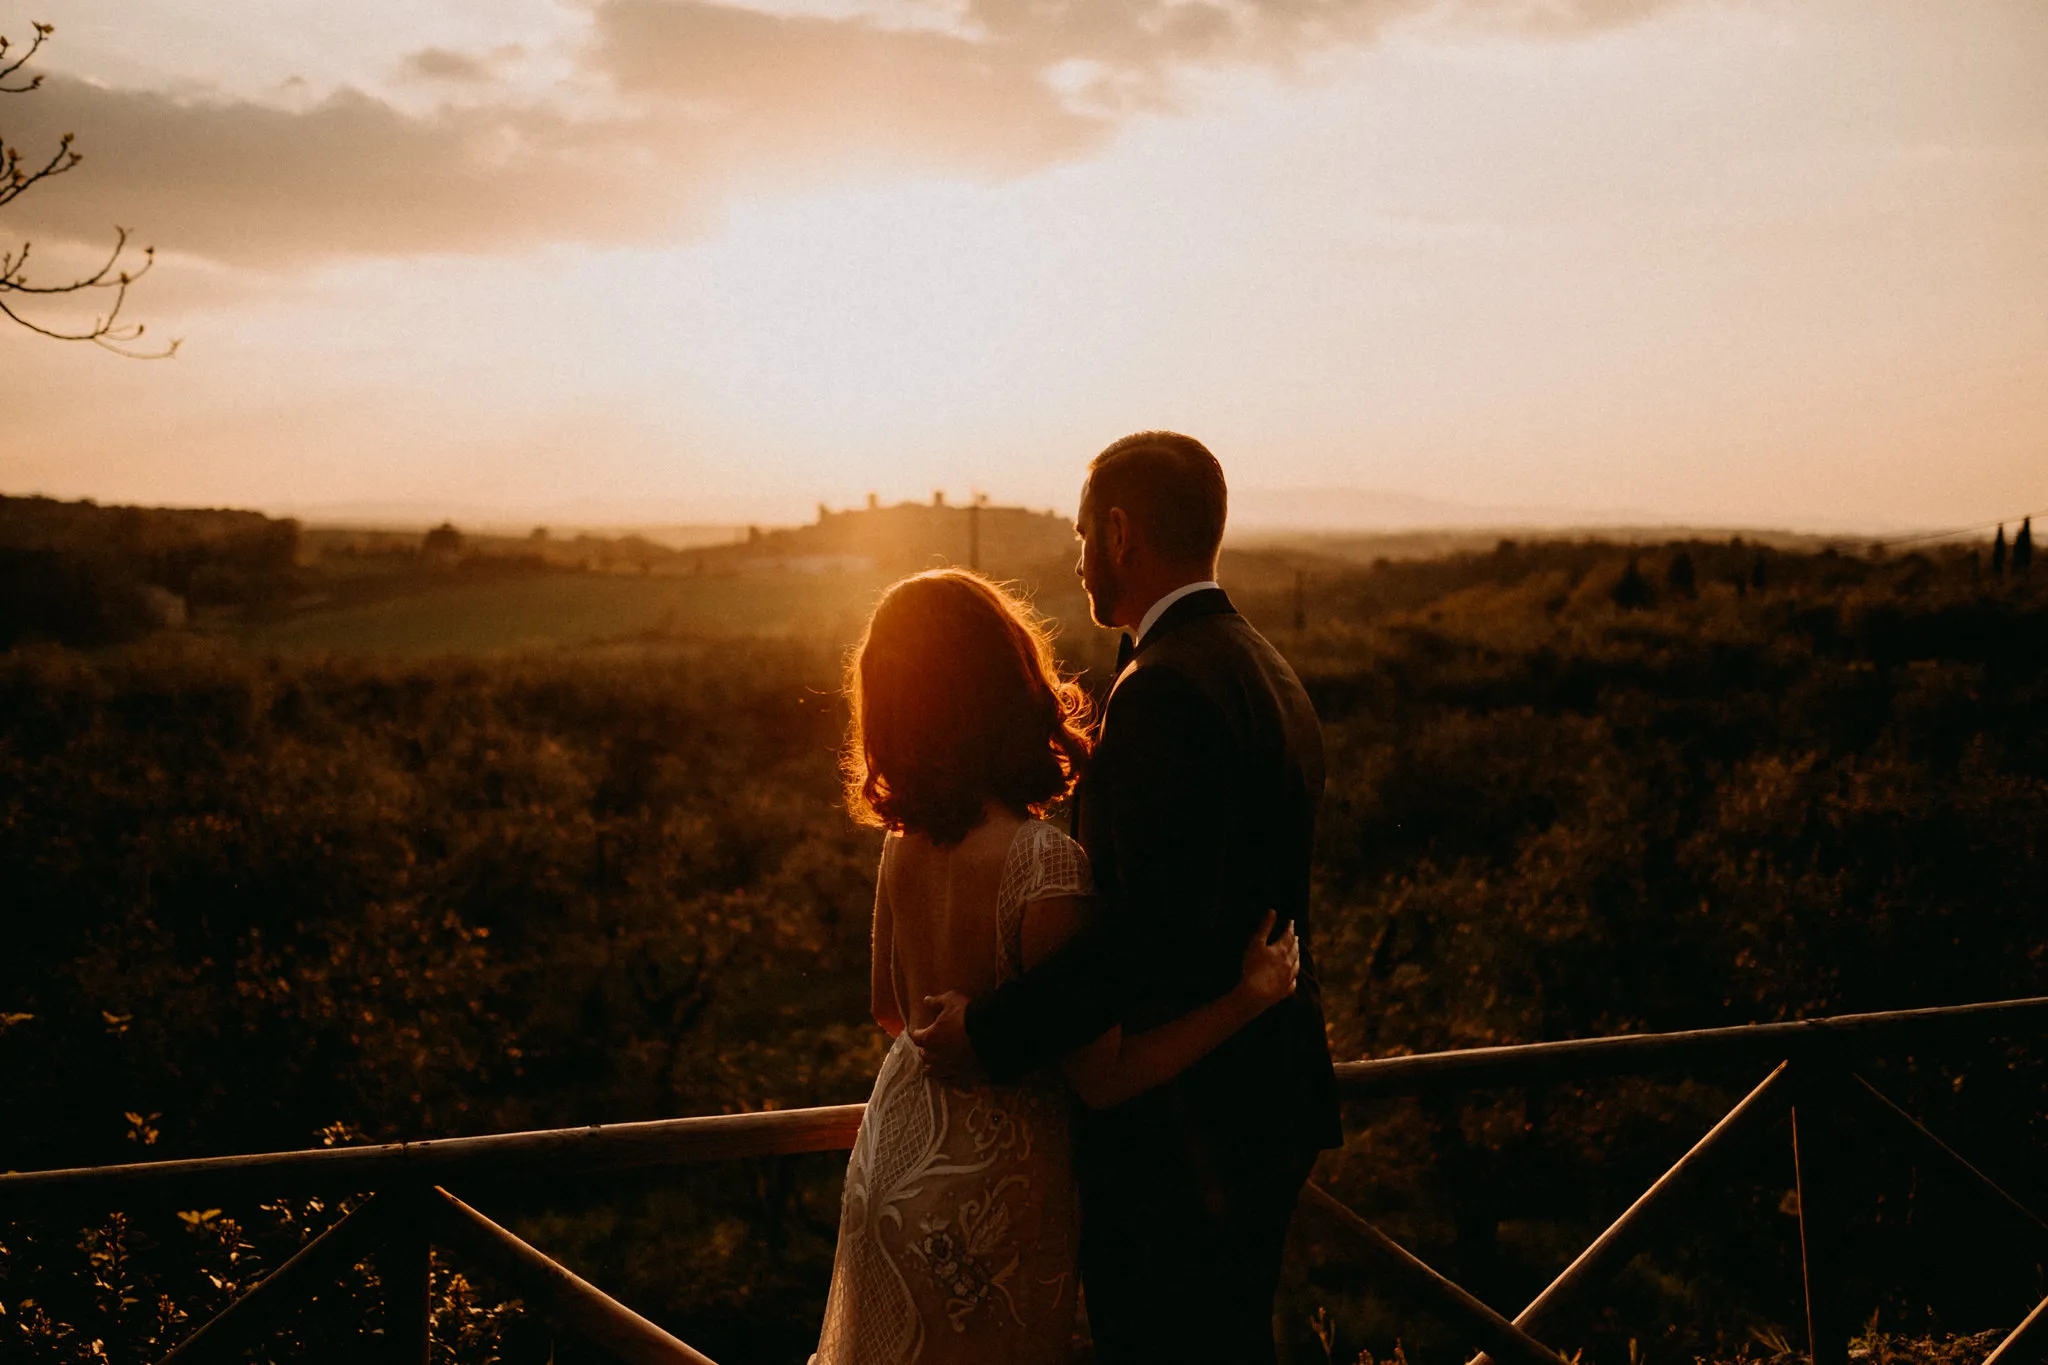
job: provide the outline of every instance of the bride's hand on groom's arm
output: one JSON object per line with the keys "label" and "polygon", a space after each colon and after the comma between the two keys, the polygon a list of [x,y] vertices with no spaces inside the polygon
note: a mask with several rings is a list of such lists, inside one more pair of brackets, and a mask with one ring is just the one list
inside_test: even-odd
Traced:
{"label": "bride's hand on groom's arm", "polygon": [[971,999],[958,991],[949,991],[937,996],[926,996],[923,1001],[924,1008],[937,1013],[930,1024],[910,1030],[910,1035],[929,1069],[942,1080],[962,1085],[985,1083],[987,1077],[966,1030],[965,1013]]}

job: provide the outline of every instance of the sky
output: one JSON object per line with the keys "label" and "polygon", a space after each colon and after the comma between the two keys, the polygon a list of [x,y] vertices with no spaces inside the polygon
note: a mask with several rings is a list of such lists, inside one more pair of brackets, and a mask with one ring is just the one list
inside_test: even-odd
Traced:
{"label": "sky", "polygon": [[127,311],[181,350],[153,363],[0,331],[0,491],[338,516],[630,524],[807,519],[815,505],[949,495],[1071,510],[1087,458],[1125,431],[1167,426],[1207,441],[1247,505],[1311,520],[1549,519],[1884,531],[1968,525],[2048,505],[2048,6],[2033,0],[641,0],[36,0],[0,0],[0,33],[52,22],[41,91],[0,97],[0,137],[30,152],[73,130],[86,161],[0,210],[0,237],[34,241],[33,273],[56,278],[126,226],[158,253]]}

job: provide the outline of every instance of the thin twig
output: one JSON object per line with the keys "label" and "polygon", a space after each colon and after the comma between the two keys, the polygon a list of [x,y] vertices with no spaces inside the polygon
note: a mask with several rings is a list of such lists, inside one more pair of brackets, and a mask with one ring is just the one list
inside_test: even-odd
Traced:
{"label": "thin twig", "polygon": [[[43,22],[33,22],[35,35],[27,51],[11,63],[0,67],[0,82],[4,81],[22,69],[54,31],[53,26]],[[0,93],[25,93],[38,87],[43,77],[36,75],[27,86],[11,87],[0,84]],[[4,36],[0,34],[0,61],[4,61],[11,42]]]}
{"label": "thin twig", "polygon": [[[130,271],[121,267],[131,239],[129,229],[117,226],[112,251],[95,271],[58,284],[32,284],[26,273],[32,245],[24,241],[18,252],[0,252],[0,315],[33,333],[53,340],[91,343],[125,357],[135,359],[168,359],[176,354],[180,342],[175,338],[161,351],[131,349],[146,334],[144,324],[123,324],[120,319],[130,286],[154,267],[154,247],[143,248],[141,267]],[[12,203],[40,182],[74,169],[84,158],[73,146],[74,134],[65,132],[47,162],[25,165],[19,150],[0,141],[0,208]],[[25,316],[6,296],[47,298],[99,289],[114,290],[110,306],[88,326],[76,329],[50,325]],[[0,34],[0,94],[24,94],[41,87],[40,73],[23,84],[8,84],[36,54],[55,29],[49,24],[36,22],[32,41],[19,56],[10,58],[11,42]]]}

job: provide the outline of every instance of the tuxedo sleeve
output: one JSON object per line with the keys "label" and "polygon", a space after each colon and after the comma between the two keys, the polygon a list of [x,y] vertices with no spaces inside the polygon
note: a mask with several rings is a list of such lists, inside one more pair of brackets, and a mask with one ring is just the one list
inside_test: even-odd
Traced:
{"label": "tuxedo sleeve", "polygon": [[1112,852],[1097,870],[1096,908],[1087,927],[1040,964],[969,1005],[966,1032],[985,1070],[997,1083],[1012,1081],[1074,1050],[1124,1020],[1131,1000],[1187,997],[1216,977],[1219,960],[1235,971],[1236,953],[1229,944],[1218,958],[1219,884],[1229,742],[1219,711],[1189,681],[1166,669],[1140,670],[1119,687],[1111,702],[1083,820]]}

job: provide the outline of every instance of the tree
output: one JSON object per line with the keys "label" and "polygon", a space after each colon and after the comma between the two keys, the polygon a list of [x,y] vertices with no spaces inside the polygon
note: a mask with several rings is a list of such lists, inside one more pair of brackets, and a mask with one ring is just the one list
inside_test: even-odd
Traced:
{"label": "tree", "polygon": [[[0,314],[32,332],[55,340],[88,342],[129,358],[156,359],[174,356],[180,342],[175,339],[157,352],[131,349],[145,335],[145,325],[120,320],[129,287],[154,266],[154,247],[143,247],[140,268],[131,269],[124,263],[130,255],[129,230],[116,226],[113,248],[103,263],[93,272],[50,284],[33,284],[26,273],[32,245],[24,241],[18,250],[0,248]],[[84,157],[73,148],[74,134],[66,132],[46,160],[24,155],[0,136],[0,210],[43,182],[73,170]],[[106,311],[81,328],[45,325],[18,310],[34,301],[65,296],[93,296],[96,290],[112,292]],[[34,36],[24,52],[13,58],[11,40],[0,34],[0,94],[15,95],[31,93],[42,85],[43,76],[21,77],[24,68],[54,32],[53,25],[33,23]]]}
{"label": "tree", "polygon": [[2015,576],[2022,576],[2026,574],[2030,565],[2032,553],[2031,520],[2029,516],[2023,519],[2022,525],[2014,539],[2011,551],[2011,565]]}
{"label": "tree", "polygon": [[1994,576],[2003,576],[2006,567],[2007,549],[2005,534],[2002,524],[1998,527],[1991,555],[1991,569]]}
{"label": "tree", "polygon": [[1668,566],[1666,576],[1667,586],[1679,595],[1689,598],[1695,597],[1697,592],[1697,579],[1695,565],[1688,551],[1681,549]]}
{"label": "tree", "polygon": [[1641,573],[1636,559],[1632,557],[1628,562],[1625,572],[1611,590],[1611,598],[1618,608],[1625,611],[1646,609],[1654,604],[1655,597],[1652,589]]}

